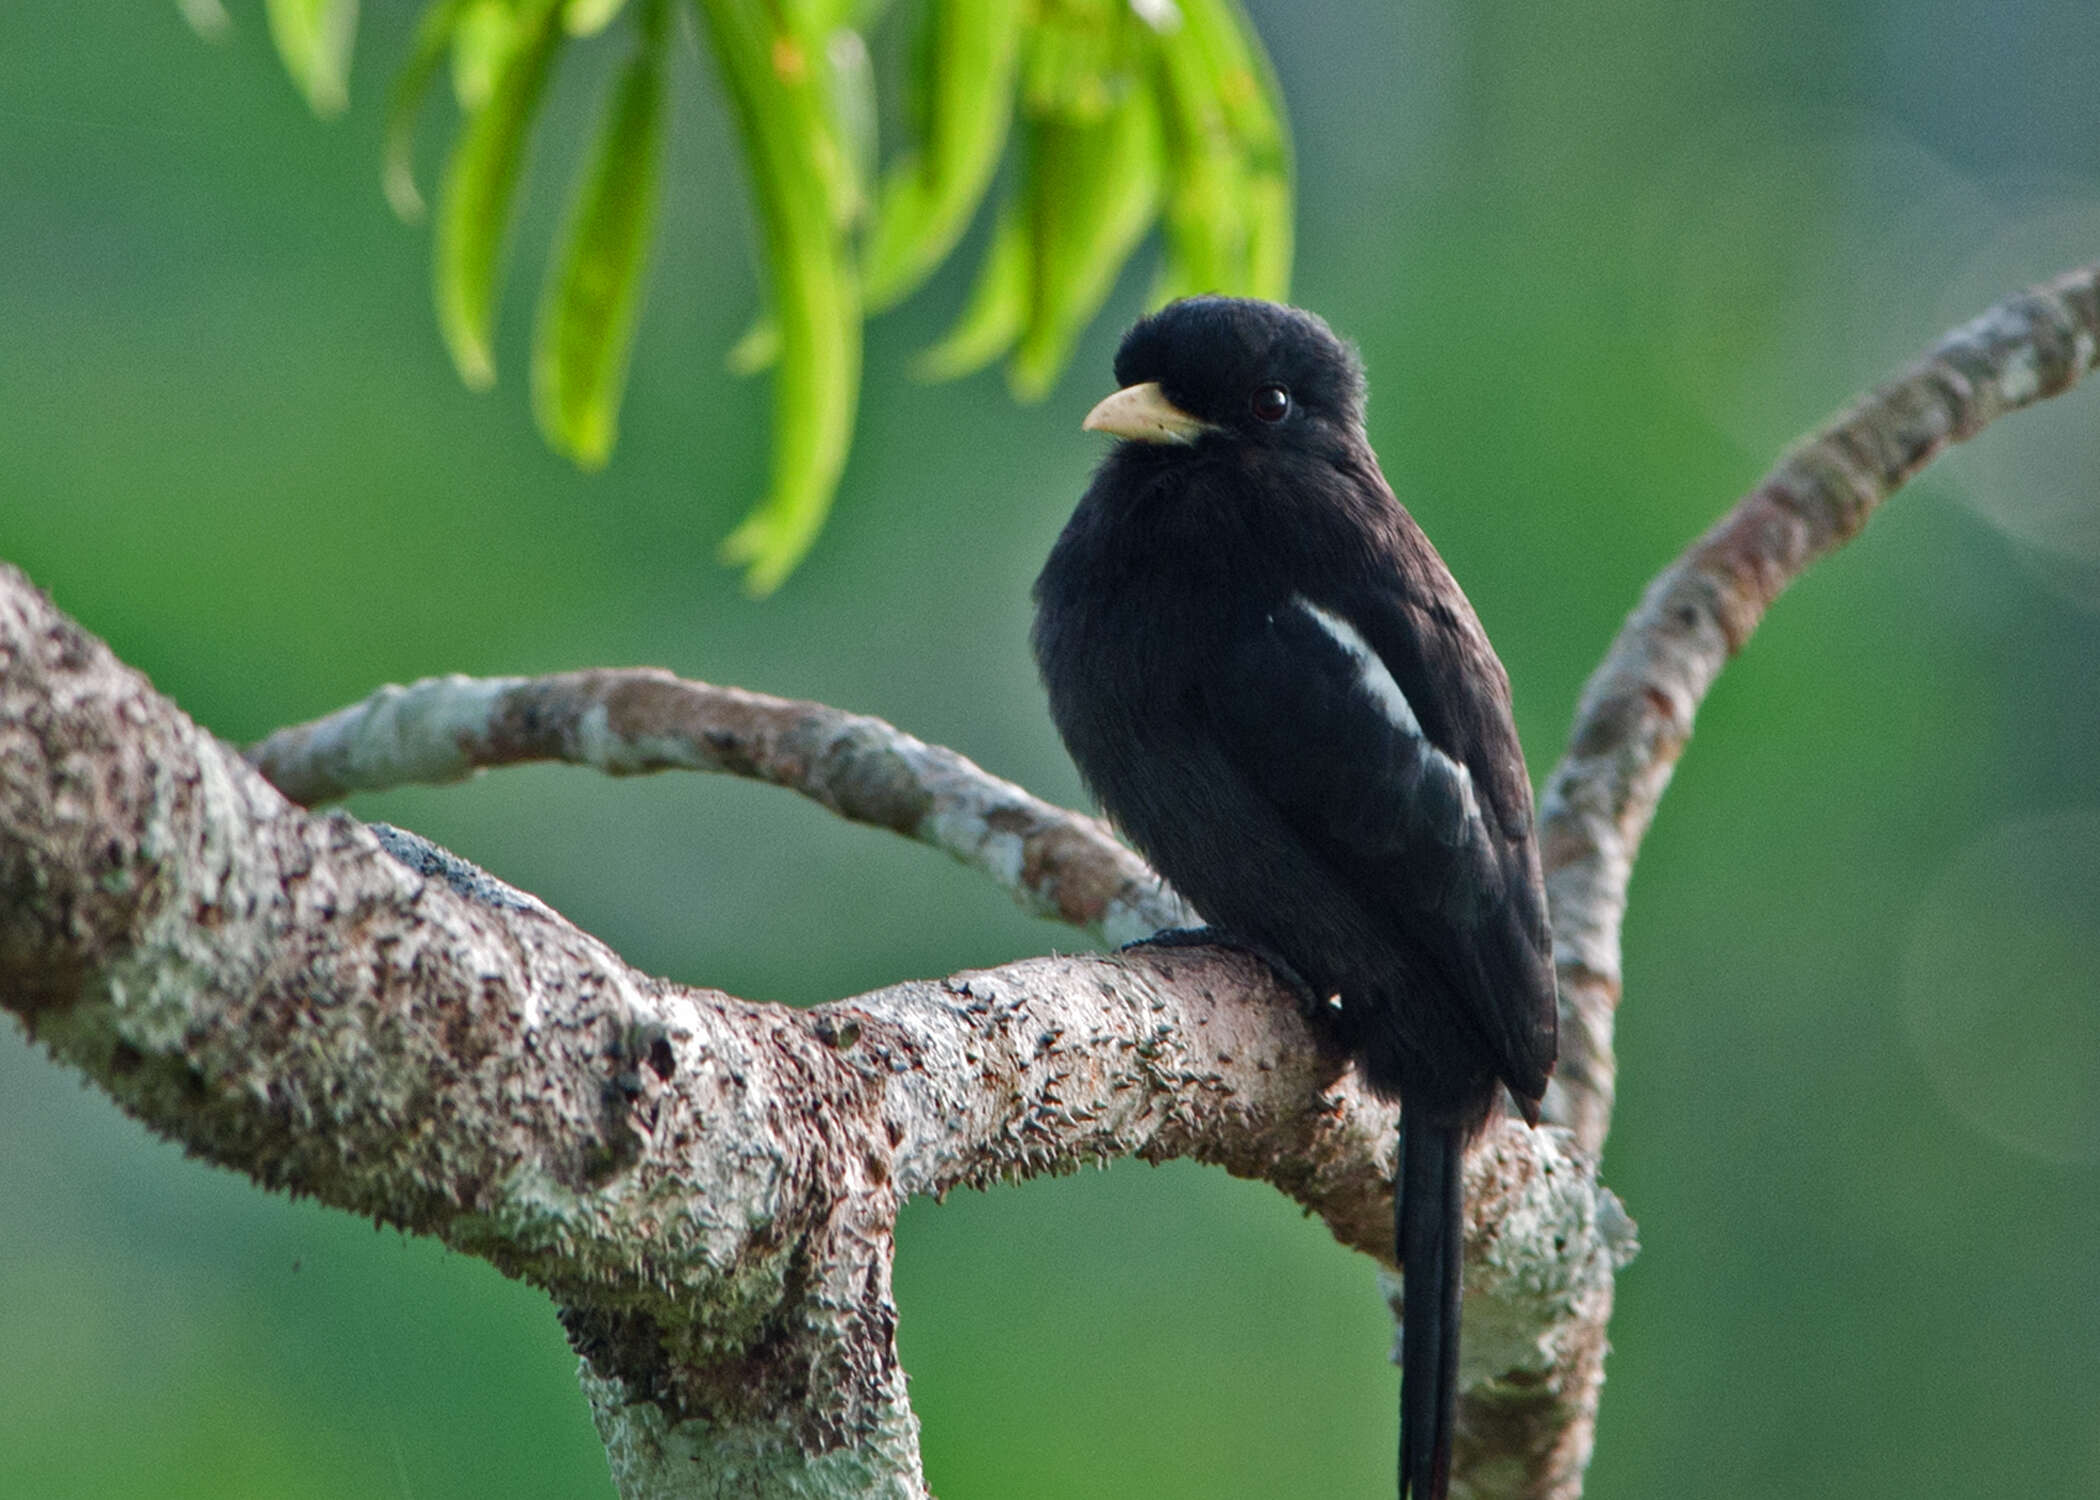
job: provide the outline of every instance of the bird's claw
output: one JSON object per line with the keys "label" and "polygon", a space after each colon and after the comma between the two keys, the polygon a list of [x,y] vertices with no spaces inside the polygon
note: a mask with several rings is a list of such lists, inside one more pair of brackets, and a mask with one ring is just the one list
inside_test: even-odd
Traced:
{"label": "bird's claw", "polygon": [[1267,945],[1212,927],[1162,929],[1148,937],[1122,945],[1120,953],[1146,947],[1177,948],[1211,946],[1230,948],[1250,954],[1268,966],[1280,984],[1291,993],[1302,1014],[1313,1023],[1332,1026],[1337,1018],[1337,1009],[1329,997],[1321,996],[1296,968]]}
{"label": "bird's claw", "polygon": [[1242,946],[1215,929],[1206,926],[1161,929],[1148,936],[1121,945],[1117,952],[1127,952],[1147,947]]}

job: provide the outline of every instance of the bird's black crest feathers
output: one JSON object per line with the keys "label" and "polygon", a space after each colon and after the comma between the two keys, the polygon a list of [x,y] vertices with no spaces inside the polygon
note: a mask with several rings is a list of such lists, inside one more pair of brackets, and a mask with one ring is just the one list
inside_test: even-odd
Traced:
{"label": "bird's black crest feathers", "polygon": [[1265,383],[1281,384],[1305,410],[1347,426],[1361,426],[1366,386],[1357,352],[1315,315],[1299,309],[1241,299],[1208,296],[1179,300],[1140,320],[1125,336],[1114,362],[1119,387],[1156,381],[1174,404],[1193,415],[1221,425],[1254,426],[1245,420],[1248,395]]}

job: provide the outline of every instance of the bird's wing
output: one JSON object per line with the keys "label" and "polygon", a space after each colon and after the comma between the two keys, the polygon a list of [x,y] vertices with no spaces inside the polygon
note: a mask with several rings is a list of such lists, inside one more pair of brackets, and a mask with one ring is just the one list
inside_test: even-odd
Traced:
{"label": "bird's wing", "polygon": [[1504,883],[1471,769],[1430,738],[1412,700],[1358,627],[1346,617],[1300,596],[1236,630],[1206,684],[1207,706],[1233,760],[1263,794],[1292,817],[1293,824],[1327,850],[1371,860],[1404,859],[1427,876],[1420,893],[1451,904],[1450,916],[1463,925],[1469,904],[1498,899]]}
{"label": "bird's wing", "polygon": [[[1373,618],[1405,604],[1390,598],[1371,604],[1318,603],[1299,595],[1233,630],[1203,688],[1208,715],[1230,759],[1311,846],[1395,923],[1465,969],[1447,977],[1470,998],[1469,1020],[1491,1037],[1512,1084],[1528,1095],[1541,1091],[1553,1052],[1552,982],[1546,925],[1529,828],[1530,799],[1503,706],[1465,702],[1469,694],[1503,691],[1500,665],[1434,661],[1437,644],[1411,654],[1372,642],[1438,624]],[[1515,762],[1511,773],[1471,749],[1493,751],[1498,728]],[[1451,725],[1487,720],[1486,745],[1469,746]]]}

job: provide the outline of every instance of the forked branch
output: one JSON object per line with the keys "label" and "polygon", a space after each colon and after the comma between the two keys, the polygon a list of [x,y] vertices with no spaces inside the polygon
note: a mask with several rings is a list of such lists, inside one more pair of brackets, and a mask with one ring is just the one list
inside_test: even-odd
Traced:
{"label": "forked branch", "polygon": [[[1250,961],[1201,951],[1037,960],[793,1011],[648,979],[536,901],[410,836],[296,808],[8,570],[0,569],[0,1005],[154,1128],[258,1179],[443,1239],[547,1288],[560,1304],[624,1495],[922,1496],[916,1427],[895,1355],[889,1281],[893,1217],[907,1195],[1123,1155],[1193,1157],[1275,1183],[1359,1250],[1389,1256],[1391,1111],[1366,1096]],[[1547,783],[1541,818],[1561,977],[1564,1052],[1548,1115],[1573,1134],[1498,1126],[1469,1163],[1468,1332],[1461,1493],[1577,1495],[1593,1429],[1615,1265],[1631,1252],[1631,1230],[1593,1176],[1610,1117],[1621,920],[1632,862],[1706,689],[1779,591],[1947,444],[2078,380],[2100,347],[2100,270],[2086,269],[1994,308],[1802,446],[1652,585],[1585,691],[1568,754]],[[947,850],[1042,912],[1116,940],[1180,918],[1173,896],[1101,828],[874,720],[641,671],[488,682],[451,678],[394,690],[257,746],[253,761],[300,801],[530,759],[571,759],[618,774],[683,766],[760,777]]]}

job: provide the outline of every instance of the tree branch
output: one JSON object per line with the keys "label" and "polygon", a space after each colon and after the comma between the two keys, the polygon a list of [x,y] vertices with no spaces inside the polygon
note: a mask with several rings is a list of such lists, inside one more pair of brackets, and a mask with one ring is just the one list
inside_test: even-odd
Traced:
{"label": "tree branch", "polygon": [[[261,1180],[448,1240],[548,1289],[561,1304],[623,1494],[921,1496],[917,1435],[892,1341],[891,1225],[905,1195],[1125,1154],[1193,1157],[1277,1184],[1356,1248],[1389,1256],[1391,1112],[1362,1094],[1253,963],[1199,951],[1034,961],[794,1012],[649,980],[537,902],[409,835],[298,811],[7,570],[0,589],[0,1003],[153,1127]],[[1575,1496],[1589,1455],[1615,1265],[1631,1252],[1631,1230],[1591,1166],[1610,1124],[1620,928],[1632,862],[1706,690],[1782,588],[1950,442],[2077,381],[2100,348],[2100,272],[2090,267],[1993,309],[1803,445],[1652,585],[1591,682],[1540,809],[1563,1004],[1563,1055],[1547,1112],[1574,1135],[1498,1126],[1468,1164],[1467,1336],[1459,1493]],[[303,799],[539,757],[576,760],[619,773],[683,766],[755,775],[938,846],[1002,882],[1029,907],[1119,939],[1180,918],[1169,895],[1106,831],[874,720],[646,673],[583,673],[548,679],[419,683],[266,741],[254,759]]]}
{"label": "tree branch", "polygon": [[[924,1492],[889,1298],[893,1220],[904,1197],[1123,1156],[1190,1157],[1275,1183],[1355,1247],[1389,1259],[1393,1109],[1365,1095],[1256,962],[1206,950],[1038,960],[796,1011],[647,979],[540,903],[411,835],[295,808],[9,570],[0,570],[0,999],[53,1054],[80,1067],[150,1126],[220,1164],[464,1249],[547,1289],[561,1305],[624,1495],[915,1496]],[[1510,1360],[1541,1367],[1581,1325],[1629,1244],[1625,1222],[1561,1135],[1506,1125],[1468,1167],[1478,1218],[1470,1249],[1471,1306]]]}
{"label": "tree branch", "polygon": [[[1814,561],[1858,534],[1875,508],[1953,442],[1971,437],[1999,416],[2071,388],[2092,365],[2100,339],[2100,266],[2090,266],[2014,297],[1943,337],[1922,358],[1793,448],[1747,495],[1651,583],[1583,690],[1566,752],[1540,798],[1540,833],[1553,927],[1560,1005],[1560,1056],[1544,1107],[1545,1118],[1569,1128],[1587,1154],[1600,1155],[1609,1130],[1616,1074],[1612,1032],[1621,991],[1621,927],[1634,860],[1708,689],[1781,591]],[[1593,1444],[1612,1291],[1607,1285],[1595,1315],[1595,1342],[1565,1346],[1569,1357],[1539,1383],[1492,1381],[1472,1384],[1462,1397],[1455,1492],[1578,1497]],[[1520,1485],[1502,1482],[1513,1459],[1523,1466]]]}
{"label": "tree branch", "polygon": [[927,744],[879,719],[826,706],[692,681],[647,668],[574,672],[531,679],[452,676],[381,688],[367,699],[312,722],[280,730],[249,750],[249,759],[287,796],[310,807],[365,790],[457,781],[486,768],[533,761],[560,761],[593,767],[615,776],[679,769],[737,774],[789,788],[849,819],[915,837],[994,879],[1032,914],[1062,920],[1116,946],[1189,921],[1192,915],[1149,867],[1095,819],[1046,803],[946,748]]}
{"label": "tree branch", "polygon": [[1581,695],[1567,753],[1549,778],[1541,802],[1540,831],[1552,916],[1561,1005],[1561,1055],[1544,1111],[1595,1153],[1608,1133],[1616,1070],[1611,1037],[1621,986],[1620,933],[1632,867],[1654,811],[1689,738],[1696,710],[1728,659],[1745,644],[1771,603],[1809,564],[1853,538],[1880,504],[1954,442],[1966,440],[2003,415],[2068,390],[2092,367],[2100,340],[2100,266],[2087,266],[2007,300],[1941,338],[1922,358],[1793,448],[1740,502],[1651,583]]}

